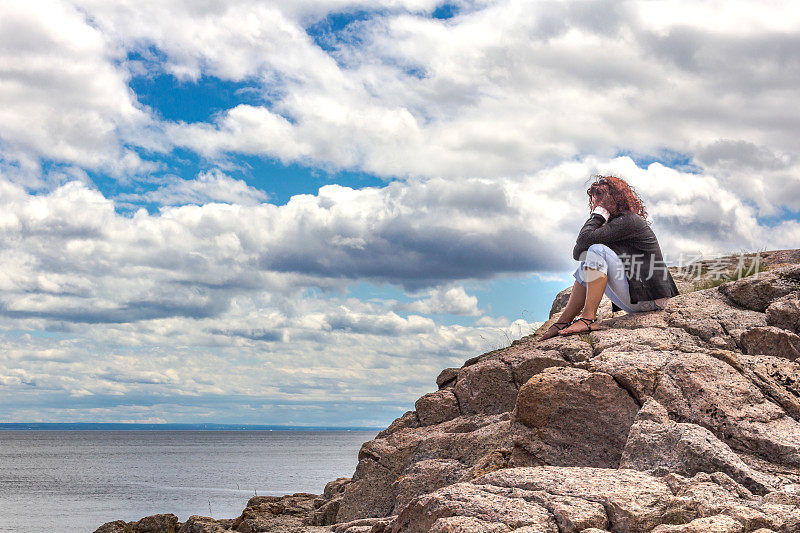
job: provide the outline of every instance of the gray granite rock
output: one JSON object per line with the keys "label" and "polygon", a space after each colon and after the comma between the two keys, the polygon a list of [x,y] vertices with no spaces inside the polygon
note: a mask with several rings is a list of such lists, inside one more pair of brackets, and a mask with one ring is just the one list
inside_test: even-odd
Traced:
{"label": "gray granite rock", "polygon": [[777,481],[766,475],[753,470],[724,443],[719,440],[708,430],[695,424],[685,423],[677,423],[669,419],[668,413],[659,403],[652,399],[648,399],[638,414],[634,423],[630,430],[620,463],[620,468],[629,468],[659,475],[674,473],[686,476],[692,476],[700,472],[723,472],[753,492],[763,494],[775,490]]}

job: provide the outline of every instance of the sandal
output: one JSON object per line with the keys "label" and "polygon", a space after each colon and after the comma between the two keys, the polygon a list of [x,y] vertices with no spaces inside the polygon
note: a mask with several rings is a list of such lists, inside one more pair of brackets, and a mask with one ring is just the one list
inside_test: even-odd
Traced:
{"label": "sandal", "polygon": [[[541,341],[557,336],[558,332],[548,337],[546,336],[550,329],[555,326],[559,332],[563,329],[567,327],[572,323],[569,322],[556,322],[550,325],[546,331],[539,340]],[[562,328],[557,326],[562,325]]]}
{"label": "sandal", "polygon": [[590,319],[580,317],[572,322],[570,325],[578,323],[579,321],[585,324],[587,328],[584,330],[574,331],[566,333],[560,330],[565,328],[560,328],[558,335],[562,336],[566,336],[576,334],[589,333],[598,329],[596,328],[592,328],[590,324],[597,322],[598,318]]}

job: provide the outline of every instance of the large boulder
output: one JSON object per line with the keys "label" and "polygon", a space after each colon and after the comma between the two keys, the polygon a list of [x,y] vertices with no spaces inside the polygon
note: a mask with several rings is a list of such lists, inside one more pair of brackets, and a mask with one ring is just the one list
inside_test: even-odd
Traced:
{"label": "large boulder", "polygon": [[424,532],[432,530],[436,526],[440,530],[454,517],[465,517],[469,519],[467,523],[477,531],[503,530],[499,524],[505,525],[507,531],[527,526],[535,526],[537,531],[544,533],[558,533],[558,528],[554,518],[545,507],[538,503],[514,496],[513,490],[497,491],[495,487],[484,487],[469,483],[459,483],[442,488],[430,494],[420,496],[402,510],[390,527],[393,533],[408,532]]}
{"label": "large boulder", "polygon": [[[181,527],[178,533],[229,533],[233,531],[230,527],[230,520],[216,520],[210,517],[196,515],[192,515]],[[263,532],[268,530],[262,529]]]}
{"label": "large boulder", "polygon": [[695,424],[674,422],[670,420],[667,411],[656,400],[648,399],[637,415],[636,420],[630,430],[620,463],[620,468],[630,468],[658,475],[673,473],[689,476],[702,472],[712,473],[723,472],[753,492],[763,494],[776,489],[776,481],[752,469],[724,443],[719,440],[708,430]]}
{"label": "large boulder", "polygon": [[509,365],[496,358],[482,361],[462,369],[454,386],[454,393],[457,399],[460,410],[464,415],[483,414],[493,414],[511,411],[515,403],[518,389],[513,376],[512,370]]}
{"label": "large boulder", "polygon": [[148,516],[133,522],[127,522],[120,520],[115,521],[104,524],[97,529],[94,533],[177,533],[183,530],[177,516],[171,513],[167,513]]}
{"label": "large boulder", "polygon": [[747,309],[764,312],[773,301],[796,292],[800,289],[800,265],[792,265],[757,274],[738,280],[724,283],[719,286],[720,292],[728,297],[737,304]]}
{"label": "large boulder", "polygon": [[514,443],[545,464],[614,467],[618,466],[628,433],[639,407],[635,399],[608,374],[569,367],[551,367],[532,377],[520,390],[513,416],[518,425]]}
{"label": "large boulder", "polygon": [[692,423],[708,428],[721,440],[735,450],[755,454],[770,462],[800,467],[800,424],[776,402],[766,396],[759,386],[724,361],[706,353],[663,351],[655,351],[635,353],[606,350],[591,361],[591,369],[611,375],[641,402],[649,395],[663,405],[674,419]]}
{"label": "large boulder", "polygon": [[433,490],[475,472],[475,465],[493,463],[488,459],[501,450],[510,454],[512,442],[509,412],[492,415],[463,416],[434,425],[403,429],[364,443],[359,454],[359,462],[352,478],[338,499],[335,518],[315,516],[316,523],[346,522],[360,518],[386,517],[397,513],[417,491]]}
{"label": "large boulder", "polygon": [[425,395],[418,399],[415,404],[415,409],[421,425],[427,426],[437,424],[458,417],[460,413],[458,401],[451,389],[442,389]]}
{"label": "large boulder", "polygon": [[[673,297],[665,309],[665,318],[668,326],[679,328],[698,339],[690,343],[680,343],[678,348],[684,350],[696,343],[706,347],[739,350],[738,341],[741,334],[751,328],[767,325],[765,313],[747,309],[736,308],[718,289],[707,289]],[[739,282],[731,282],[733,287]]]}
{"label": "large boulder", "polygon": [[773,301],[770,303],[765,312],[768,324],[774,326],[796,333],[800,333],[800,297],[796,294],[791,294]]}
{"label": "large boulder", "polygon": [[757,355],[757,354],[781,357],[791,360],[800,359],[800,336],[790,331],[774,326],[764,326],[752,328],[742,333],[739,340],[739,344],[745,354]]}

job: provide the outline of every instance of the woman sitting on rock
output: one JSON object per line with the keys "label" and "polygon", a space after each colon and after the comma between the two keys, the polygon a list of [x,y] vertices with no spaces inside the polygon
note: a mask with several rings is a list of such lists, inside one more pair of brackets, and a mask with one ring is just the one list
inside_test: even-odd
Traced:
{"label": "woman sitting on rock", "polygon": [[596,330],[597,310],[604,293],[612,301],[612,310],[623,310],[629,313],[651,311],[663,308],[669,298],[679,294],[677,287],[665,264],[658,241],[649,224],[645,207],[634,189],[622,179],[614,176],[598,176],[587,191],[591,214],[579,233],[573,252],[574,259],[582,261],[573,274],[575,280],[569,300],[558,321],[551,325],[540,340],[544,340],[557,335],[568,335]]}

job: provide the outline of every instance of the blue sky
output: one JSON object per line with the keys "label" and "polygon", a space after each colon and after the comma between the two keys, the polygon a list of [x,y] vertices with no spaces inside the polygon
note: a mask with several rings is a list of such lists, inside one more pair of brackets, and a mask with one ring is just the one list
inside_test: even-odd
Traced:
{"label": "blue sky", "polygon": [[795,247],[800,237],[800,174],[795,137],[800,117],[794,106],[796,58],[785,43],[798,33],[800,17],[791,3],[743,3],[734,10],[721,3],[616,2],[539,4],[512,0],[443,3],[435,0],[275,2],[238,1],[222,4],[55,1],[5,3],[0,13],[5,84],[0,89],[0,227],[2,272],[0,279],[0,400],[6,408],[2,422],[140,422],[385,426],[433,389],[439,370],[528,334],[547,318],[554,294],[571,284],[573,238],[588,214],[584,189],[592,173],[612,173],[626,178],[643,197],[668,263],[736,251]]}

